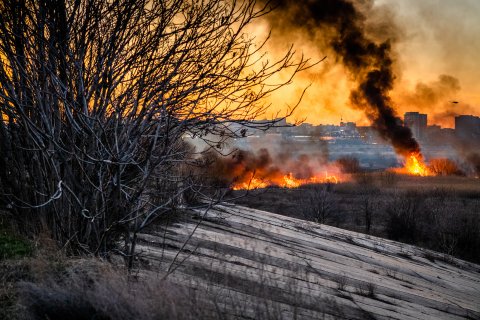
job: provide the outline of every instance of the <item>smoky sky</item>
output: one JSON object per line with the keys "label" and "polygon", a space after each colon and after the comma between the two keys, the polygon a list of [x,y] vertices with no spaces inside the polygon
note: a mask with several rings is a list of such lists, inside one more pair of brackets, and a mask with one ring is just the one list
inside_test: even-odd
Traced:
{"label": "smoky sky", "polygon": [[[362,109],[380,135],[394,146],[397,153],[406,156],[411,153],[420,151],[419,145],[412,135],[411,130],[402,126],[389,94],[394,87],[395,77],[395,62],[392,50],[392,43],[395,37],[379,40],[381,36],[373,34],[371,29],[367,28],[366,22],[368,13],[373,4],[372,0],[360,0],[353,2],[346,0],[306,0],[302,1],[286,0],[277,0],[272,3],[276,11],[268,18],[273,28],[281,28],[287,32],[298,32],[310,38],[313,43],[318,42],[319,47],[327,46],[333,53],[337,62],[342,64],[356,84],[350,95],[351,104],[356,107]],[[389,26],[387,34],[395,34],[393,26]]]}
{"label": "smoky sky", "polygon": [[454,127],[454,117],[460,115],[465,115],[476,114],[475,107],[459,98],[462,87],[459,79],[450,75],[440,74],[438,78],[432,81],[423,81],[416,83],[415,87],[409,90],[401,90],[396,94],[395,99],[397,102],[413,110],[428,114],[430,124],[439,124],[446,127]]}

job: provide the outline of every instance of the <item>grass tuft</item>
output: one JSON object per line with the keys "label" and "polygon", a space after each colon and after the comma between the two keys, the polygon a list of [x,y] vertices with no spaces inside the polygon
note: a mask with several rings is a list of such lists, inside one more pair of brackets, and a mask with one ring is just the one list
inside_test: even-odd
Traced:
{"label": "grass tuft", "polygon": [[31,255],[32,251],[32,247],[30,243],[26,240],[12,235],[5,231],[0,231],[0,260],[16,258],[23,257]]}

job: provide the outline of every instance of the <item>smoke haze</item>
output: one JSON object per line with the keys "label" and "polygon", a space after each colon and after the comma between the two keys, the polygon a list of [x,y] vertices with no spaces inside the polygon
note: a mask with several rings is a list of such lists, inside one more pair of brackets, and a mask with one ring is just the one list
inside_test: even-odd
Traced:
{"label": "smoke haze", "polygon": [[[277,6],[275,13],[269,17],[273,28],[281,29],[285,33],[293,32],[302,34],[310,39],[312,43],[318,43],[319,48],[327,48],[334,53],[336,60],[343,65],[356,85],[350,92],[350,101],[353,106],[361,108],[379,134],[393,145],[397,153],[406,156],[413,152],[418,153],[420,149],[418,144],[413,137],[410,129],[403,127],[394,108],[389,93],[393,89],[395,77],[394,70],[394,57],[391,47],[391,43],[395,37],[381,41],[374,41],[383,37],[378,34],[368,34],[377,28],[367,28],[364,12],[368,12],[373,7],[373,1],[369,0],[358,1],[354,4],[346,0],[305,1],[301,2],[290,0],[278,0],[273,3]],[[393,26],[385,32],[390,35],[396,34]]]}
{"label": "smoke haze", "polygon": [[[280,52],[293,43],[298,50],[319,60],[327,55],[327,60],[311,70],[298,79],[294,88],[288,88],[273,100],[273,110],[278,110],[289,97],[298,96],[300,91],[295,88],[313,84],[296,113],[296,118],[305,118],[312,123],[338,123],[341,116],[360,125],[369,125],[370,121],[351,102],[349,93],[357,87],[357,82],[352,73],[340,60],[331,45],[333,32],[340,22],[335,16],[335,10],[345,10],[346,14],[345,21],[355,17],[355,22],[367,39],[379,45],[389,40],[389,54],[393,63],[391,67],[395,78],[395,87],[390,91],[391,101],[400,116],[407,111],[420,111],[429,113],[429,123],[453,128],[453,116],[457,114],[480,114],[480,61],[477,57],[480,50],[480,22],[478,18],[480,11],[480,1],[473,0],[449,1],[427,0],[423,1],[409,0],[342,1],[337,7],[331,5],[337,1],[311,1],[277,1],[278,8],[262,26],[262,30],[272,29],[271,53]],[[410,104],[408,96],[413,97],[422,85],[433,86],[445,76],[457,79],[457,89],[448,91],[449,94],[439,95],[435,104]],[[451,100],[461,102],[452,109]],[[314,19],[320,19],[321,23]]]}

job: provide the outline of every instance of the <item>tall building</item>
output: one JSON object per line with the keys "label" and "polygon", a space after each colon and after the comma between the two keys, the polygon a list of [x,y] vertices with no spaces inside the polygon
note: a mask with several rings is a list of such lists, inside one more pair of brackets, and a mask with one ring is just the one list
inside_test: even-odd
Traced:
{"label": "tall building", "polygon": [[418,112],[406,112],[404,115],[404,124],[405,126],[410,128],[415,138],[421,140],[425,137],[425,133],[427,128],[427,114],[422,114]]}
{"label": "tall building", "polygon": [[461,115],[455,117],[455,133],[457,137],[464,140],[479,139],[480,137],[480,117],[469,115]]}

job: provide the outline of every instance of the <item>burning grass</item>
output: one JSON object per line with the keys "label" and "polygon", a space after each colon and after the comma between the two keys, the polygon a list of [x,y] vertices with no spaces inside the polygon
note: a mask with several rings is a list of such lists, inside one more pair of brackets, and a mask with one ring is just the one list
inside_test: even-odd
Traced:
{"label": "burning grass", "polygon": [[[344,160],[322,165],[320,169],[325,169],[324,173],[313,173],[320,171],[309,168],[309,176],[300,177],[296,174],[291,172],[283,172],[281,168],[277,167],[273,169],[258,168],[250,169],[249,166],[243,166],[240,171],[237,167],[233,173],[237,175],[232,177],[230,185],[233,190],[250,190],[267,188],[273,186],[284,188],[298,188],[306,185],[315,184],[336,184],[344,182],[364,180],[368,180],[374,175],[379,173],[363,172],[359,166],[355,172],[345,170]],[[456,163],[448,159],[431,159],[427,164],[420,152],[412,152],[406,158],[403,167],[399,168],[389,168],[379,175],[390,177],[394,175],[405,176],[414,176],[422,178],[440,176],[463,176],[464,174],[459,168]],[[300,167],[303,163],[299,162],[296,164]]]}
{"label": "burning grass", "polygon": [[282,176],[278,176],[258,178],[255,177],[253,172],[246,174],[251,177],[246,181],[236,183],[234,182],[232,186],[232,190],[250,190],[266,188],[271,186],[275,186],[283,188],[296,188],[300,187],[304,185],[312,184],[325,183],[332,183],[336,184],[339,182],[340,178],[335,175],[329,175],[327,171],[324,175],[316,175],[305,179],[297,178],[290,172]]}
{"label": "burning grass", "polygon": [[431,173],[429,169],[423,160],[423,156],[419,153],[415,152],[409,155],[406,160],[404,168],[408,174],[420,176],[427,176],[431,175]]}

